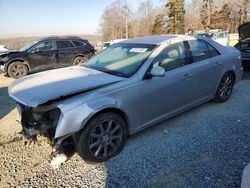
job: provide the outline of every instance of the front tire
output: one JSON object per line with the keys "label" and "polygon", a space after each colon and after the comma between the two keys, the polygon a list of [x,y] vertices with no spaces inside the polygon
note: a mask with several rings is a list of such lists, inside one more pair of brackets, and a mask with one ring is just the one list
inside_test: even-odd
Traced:
{"label": "front tire", "polygon": [[19,61],[15,61],[13,62],[8,66],[8,70],[7,71],[9,76],[16,79],[27,75],[28,73],[28,68],[23,62]]}
{"label": "front tire", "polygon": [[109,112],[98,115],[89,121],[86,126],[82,131],[79,140],[77,144],[77,149],[78,153],[82,159],[88,162],[92,162],[97,163],[105,161],[111,158],[119,153],[122,149],[127,139],[127,130],[125,122],[123,118],[117,114]]}
{"label": "front tire", "polygon": [[218,103],[223,103],[227,101],[230,97],[233,90],[234,82],[235,84],[235,79],[233,73],[229,72],[225,74],[221,80],[217,89],[216,95],[215,97],[215,101],[220,102]]}

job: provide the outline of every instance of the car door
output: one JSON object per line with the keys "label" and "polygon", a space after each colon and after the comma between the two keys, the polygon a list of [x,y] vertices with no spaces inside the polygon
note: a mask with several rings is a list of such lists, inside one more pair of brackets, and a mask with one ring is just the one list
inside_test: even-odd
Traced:
{"label": "car door", "polygon": [[186,41],[187,45],[192,57],[190,66],[192,70],[190,73],[191,78],[190,79],[190,89],[195,92],[188,96],[191,97],[187,100],[194,101],[201,101],[213,97],[218,82],[220,78],[223,67],[223,65],[222,61],[223,61],[222,57],[218,51],[211,45],[205,41],[200,39],[196,40],[192,40]]}
{"label": "car door", "polygon": [[140,88],[140,99],[139,99],[142,111],[142,127],[150,125],[150,124],[165,118],[169,115],[179,111],[185,105],[190,101],[187,101],[189,95],[194,91],[189,90],[190,71],[190,67],[188,67],[189,59],[185,49],[185,45],[181,42],[174,44],[170,45],[163,50],[154,60],[152,66],[160,66],[164,68],[166,72],[164,77],[153,77],[149,79],[143,79],[139,86]]}
{"label": "car door", "polygon": [[56,51],[54,41],[41,41],[34,46],[27,52],[28,60],[29,64],[32,69],[44,69],[51,68],[56,66]]}
{"label": "car door", "polygon": [[57,59],[59,66],[66,66],[73,65],[73,61],[76,53],[75,51],[75,47],[71,41],[69,40],[58,40],[57,42],[56,40],[56,44],[58,52],[58,59]]}

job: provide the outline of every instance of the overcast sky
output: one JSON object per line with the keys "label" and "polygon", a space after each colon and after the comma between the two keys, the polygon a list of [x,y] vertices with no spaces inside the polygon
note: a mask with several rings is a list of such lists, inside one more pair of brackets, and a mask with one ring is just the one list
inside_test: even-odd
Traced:
{"label": "overcast sky", "polygon": [[[76,34],[97,34],[98,32],[99,21],[102,14],[106,6],[107,6],[116,0],[0,0],[0,38],[7,38],[27,36],[59,35]],[[128,0],[129,5],[132,9],[136,10],[139,4],[145,0]],[[151,0],[155,6],[161,5],[163,0]]]}

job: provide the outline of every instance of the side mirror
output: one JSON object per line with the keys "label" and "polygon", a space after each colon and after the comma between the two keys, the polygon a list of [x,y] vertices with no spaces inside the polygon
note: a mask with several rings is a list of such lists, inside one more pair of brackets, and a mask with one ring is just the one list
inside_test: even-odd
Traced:
{"label": "side mirror", "polygon": [[150,75],[153,77],[163,77],[165,74],[165,69],[159,66],[155,66],[157,67],[153,67],[150,72]]}

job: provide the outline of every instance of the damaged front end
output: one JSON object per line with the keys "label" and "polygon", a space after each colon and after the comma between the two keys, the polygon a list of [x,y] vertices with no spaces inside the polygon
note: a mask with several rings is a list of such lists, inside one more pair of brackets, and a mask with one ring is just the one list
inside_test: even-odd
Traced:
{"label": "damaged front end", "polygon": [[74,145],[74,136],[68,135],[63,136],[59,138],[55,138],[56,129],[61,115],[61,111],[58,107],[54,106],[46,105],[39,106],[35,108],[28,107],[21,104],[20,105],[19,103],[17,108],[21,117],[22,131],[23,136],[27,139],[34,141],[37,141],[37,136],[40,135],[46,137],[50,142],[53,148],[52,152],[52,156],[55,156],[57,154],[64,153],[68,153],[68,154],[74,151],[75,150]]}

